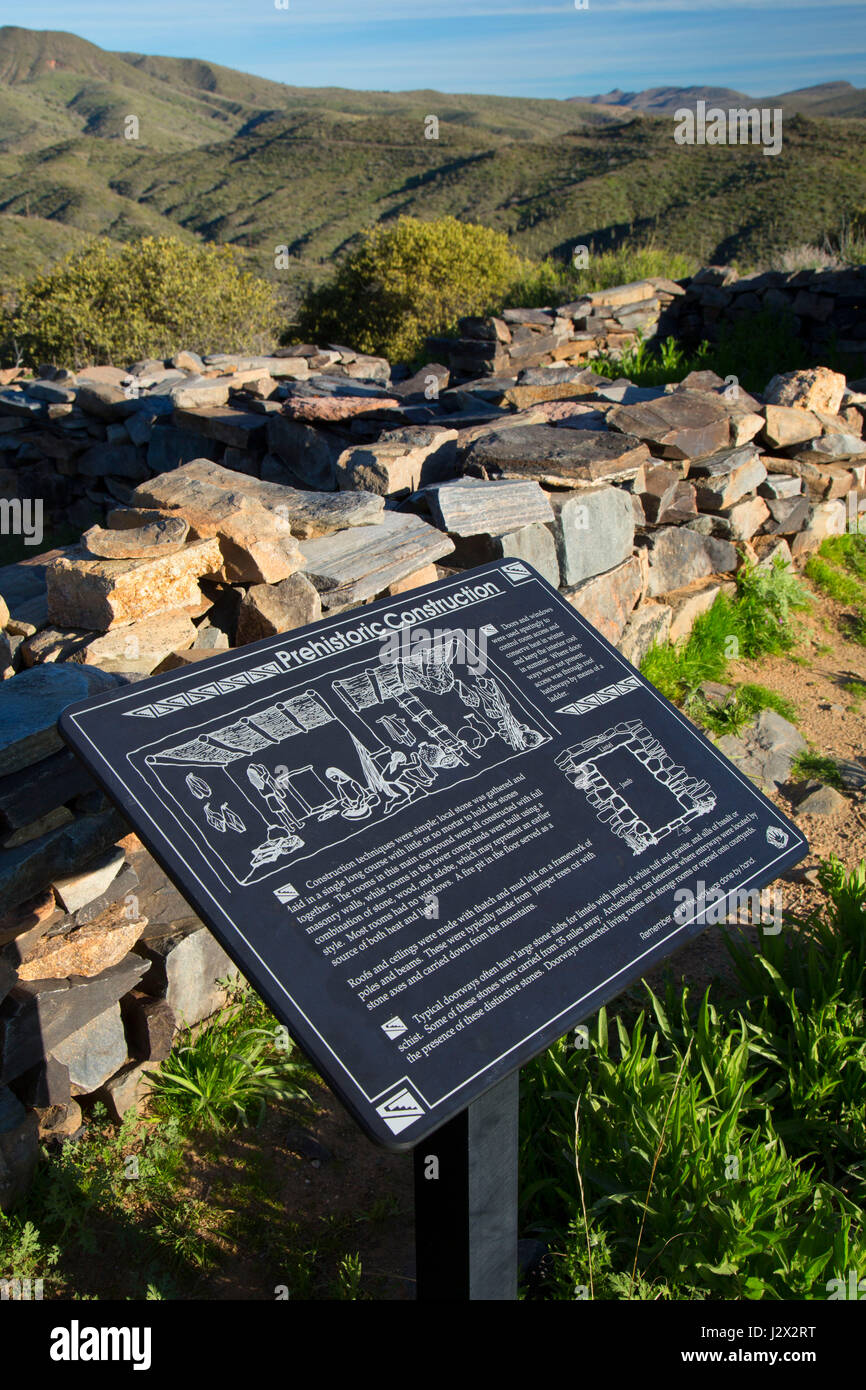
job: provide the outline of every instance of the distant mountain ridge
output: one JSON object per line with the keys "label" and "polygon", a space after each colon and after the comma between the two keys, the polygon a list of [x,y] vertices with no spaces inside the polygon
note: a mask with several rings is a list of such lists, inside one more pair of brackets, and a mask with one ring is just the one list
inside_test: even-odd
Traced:
{"label": "distant mountain ridge", "polygon": [[804,114],[850,118],[866,117],[866,89],[859,89],[845,81],[831,81],[775,95],[755,97],[730,88],[709,86],[656,87],[630,93],[617,88],[607,93],[569,98],[572,102],[663,116],[672,115],[679,109],[694,106],[700,99],[714,106],[762,105],[782,108],[786,115]]}
{"label": "distant mountain ridge", "polygon": [[[0,27],[0,289],[49,265],[97,234],[119,243],[148,234],[231,243],[242,251],[251,269],[289,287],[318,279],[364,228],[407,215],[427,219],[451,215],[504,231],[523,254],[569,258],[576,244],[605,248],[648,237],[703,264],[745,257],[752,263],[797,245],[817,245],[866,207],[866,156],[857,106],[864,94],[841,82],[785,97],[784,149],[769,160],[758,147],[677,146],[664,103],[684,104],[683,95],[739,105],[753,100],[721,87],[665,88],[574,101],[418,91],[374,92],[289,86],[200,60],[106,51],[71,33]],[[813,119],[841,106],[850,108],[848,119]],[[278,270],[275,253],[287,247],[291,270]],[[439,120],[435,139],[427,136],[431,113]],[[797,115],[789,101],[810,107]]]}

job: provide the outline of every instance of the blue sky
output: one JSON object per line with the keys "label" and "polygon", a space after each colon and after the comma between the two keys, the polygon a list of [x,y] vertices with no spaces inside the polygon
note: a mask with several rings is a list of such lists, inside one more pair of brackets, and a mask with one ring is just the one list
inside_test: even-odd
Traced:
{"label": "blue sky", "polygon": [[[104,48],[205,59],[291,84],[396,90],[419,88],[525,96],[558,97],[661,85],[727,85],[758,96],[839,78],[866,86],[866,0],[834,0],[826,5],[809,0],[586,0],[587,9],[578,9],[574,0],[290,0],[287,9],[277,9],[277,0],[148,0],[142,5],[83,0],[72,8],[66,3],[40,3],[33,28],[71,30]],[[19,10],[0,22],[21,22]]]}

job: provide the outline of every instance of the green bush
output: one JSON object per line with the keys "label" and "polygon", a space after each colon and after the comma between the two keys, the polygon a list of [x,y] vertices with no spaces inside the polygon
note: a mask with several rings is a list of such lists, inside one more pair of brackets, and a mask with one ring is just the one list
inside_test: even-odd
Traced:
{"label": "green bush", "polygon": [[29,364],[47,361],[72,368],[97,363],[123,364],[145,357],[165,358],[183,348],[202,353],[214,351],[261,351],[274,343],[278,326],[274,291],[266,282],[240,269],[236,248],[211,244],[189,246],[172,237],[146,237],[115,250],[106,239],[99,239],[27,284],[6,323],[6,343]]}
{"label": "green bush", "polygon": [[392,360],[410,361],[420,356],[427,335],[452,331],[461,315],[484,315],[508,305],[510,289],[527,274],[528,263],[513,251],[504,233],[449,217],[427,222],[404,216],[391,226],[373,228],[364,234],[361,243],[344,258],[333,279],[309,291],[302,305],[298,327],[303,335],[319,343],[346,342],[358,351],[384,355]]}

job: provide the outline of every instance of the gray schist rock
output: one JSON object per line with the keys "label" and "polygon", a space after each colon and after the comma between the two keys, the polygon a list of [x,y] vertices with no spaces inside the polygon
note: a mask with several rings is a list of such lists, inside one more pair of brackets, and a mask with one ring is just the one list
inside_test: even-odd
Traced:
{"label": "gray schist rock", "polygon": [[50,1106],[67,1104],[71,1097],[70,1082],[68,1069],[60,1063],[52,1055],[48,1055],[14,1082],[13,1089],[19,1100],[27,1107],[45,1108]]}
{"label": "gray schist rock", "polygon": [[863,458],[866,453],[866,441],[855,435],[844,433],[834,433],[815,438],[800,446],[794,451],[794,456],[800,460],[817,464]]}
{"label": "gray schist rock", "polygon": [[639,468],[650,461],[649,449],[634,436],[591,430],[565,430],[547,425],[527,425],[491,431],[470,445],[464,456],[464,473],[486,478],[513,477],[528,477],[555,485],[568,485],[578,481],[592,482],[609,478],[625,479],[635,476]]}
{"label": "gray schist rock", "polygon": [[324,610],[334,610],[372,598],[403,578],[454,551],[453,542],[440,531],[412,515],[388,511],[377,524],[357,529],[343,531],[331,536],[300,542],[304,558],[303,571],[320,593]]}
{"label": "gray schist rock", "polygon": [[632,613],[627,622],[617,645],[620,652],[633,666],[638,667],[653,646],[664,644],[668,640],[671,623],[671,607],[662,603],[645,603]]}
{"label": "gray schist rock", "polygon": [[119,1005],[115,1003],[54,1046],[54,1056],[69,1069],[70,1082],[79,1094],[87,1094],[96,1090],[127,1062],[127,1046]]}
{"label": "gray schist rock", "polygon": [[803,493],[803,481],[802,477],[788,476],[781,474],[769,474],[763,483],[757,489],[758,495],[768,500],[787,499],[799,496]]}
{"label": "gray schist rock", "polygon": [[719,573],[733,572],[737,565],[736,547],[728,541],[701,535],[687,527],[662,527],[647,536],[649,555],[649,571],[648,596],[657,597],[685,587],[697,580]]}
{"label": "gray schist rock", "polygon": [[17,848],[0,851],[0,901],[6,911],[14,908],[39,892],[56,877],[74,872],[79,865],[101,852],[127,833],[128,827],[119,812],[113,808],[94,814],[79,816],[72,821]]}
{"label": "gray schist rock", "polygon": [[264,447],[267,423],[267,417],[256,412],[237,409],[227,405],[205,407],[193,410],[180,408],[175,409],[173,418],[176,427],[241,450]]}
{"label": "gray schist rock", "polygon": [[[147,465],[150,473],[164,473],[175,469],[211,451],[207,447],[201,435],[175,427],[167,420],[154,428],[150,426],[144,431],[142,439],[134,441],[147,443]],[[214,443],[211,448],[214,454],[221,454],[221,449]]]}
{"label": "gray schist rock", "polygon": [[636,494],[640,499],[646,521],[653,524],[674,504],[678,488],[682,482],[682,473],[678,470],[659,465],[645,469],[642,486],[636,486]]}
{"label": "gray schist rock", "polygon": [[801,531],[808,523],[811,512],[811,504],[807,496],[792,496],[767,499],[767,506],[770,514],[762,529],[764,534],[773,535],[790,535]]}
{"label": "gray schist rock", "polygon": [[85,477],[104,478],[107,474],[136,483],[147,477],[148,471],[144,450],[130,444],[96,444],[79,457],[76,464],[77,472]]}
{"label": "gray schist rock", "polygon": [[556,517],[554,531],[562,583],[566,586],[576,585],[618,566],[631,555],[635,531],[634,515],[630,493],[612,486],[602,485],[551,495],[551,500]]}
{"label": "gray schist rock", "polygon": [[836,814],[842,811],[849,812],[849,801],[831,786],[818,784],[811,787],[804,798],[797,804],[797,816],[805,814],[823,816],[828,816]]}
{"label": "gray schist rock", "polygon": [[722,752],[765,791],[772,792],[789,779],[794,760],[798,754],[806,750],[806,741],[794,725],[772,710],[762,710],[756,723],[739,736],[727,735],[718,740],[717,745]]}
{"label": "gray schist rock", "polygon": [[109,1077],[97,1092],[95,1098],[105,1105],[111,1118],[117,1123],[121,1121],[126,1113],[137,1106],[147,1096],[153,1085],[152,1078],[149,1074],[153,1069],[149,1063],[134,1062],[122,1067],[115,1075]]}
{"label": "gray schist rock", "polygon": [[141,940],[136,947],[146,971],[139,986],[143,992],[164,999],[170,1007],[179,1026],[191,1026],[214,1013],[224,1004],[226,996],[218,981],[237,976],[237,969],[229,957],[206,928],[197,923],[189,930]]}
{"label": "gray schist rock", "polygon": [[192,514],[212,515],[216,509],[222,517],[223,502],[217,492],[242,494],[289,523],[293,536],[307,538],[323,536],[347,527],[364,526],[380,520],[384,510],[384,498],[363,492],[324,495],[251,478],[220,466],[207,459],[197,459],[170,474],[147,481],[134,491],[132,504],[137,508],[155,508],[188,516]]}
{"label": "gray schist rock", "polygon": [[734,449],[726,449],[704,458],[692,460],[689,467],[689,479],[695,484],[698,508],[702,511],[719,512],[731,507],[742,498],[755,491],[767,478],[767,470],[756,447],[750,444]]}
{"label": "gray schist rock", "polygon": [[13,831],[28,825],[48,812],[82,794],[96,789],[96,784],[79,759],[68,750],[63,749],[31,765],[0,779],[0,831]]}
{"label": "gray schist rock", "polygon": [[68,807],[57,807],[24,826],[12,832],[0,835],[0,845],[4,849],[12,849],[24,845],[37,838],[61,826],[71,823],[74,818],[73,812]]}
{"label": "gray schist rock", "polygon": [[28,1112],[8,1087],[0,1087],[0,1211],[10,1212],[27,1192],[36,1169],[39,1157],[38,1125],[36,1116],[32,1112]]}
{"label": "gray schist rock", "polygon": [[113,848],[85,863],[72,874],[55,876],[52,886],[61,907],[68,913],[75,913],[106,893],[124,865],[125,855],[121,848]]}
{"label": "gray schist rock", "polygon": [[728,407],[721,397],[702,391],[674,391],[655,400],[616,407],[608,415],[608,423],[611,428],[645,441],[656,456],[675,459],[704,457],[724,448],[730,443],[730,424]]}
{"label": "gray schist rock", "polygon": [[19,673],[0,685],[0,775],[8,775],[37,762],[64,746],[57,728],[58,716],[67,705],[86,698],[119,683],[116,676],[96,669],[53,664],[35,667]]}
{"label": "gray schist rock", "polygon": [[762,527],[769,517],[768,504],[760,497],[746,496],[733,505],[715,514],[716,525],[713,534],[735,541],[750,540]]}
{"label": "gray schist rock", "polygon": [[131,1053],[138,1059],[151,1062],[163,1060],[170,1054],[177,1023],[173,1010],[166,1000],[151,996],[140,990],[133,990],[122,998],[120,1006],[126,1034]]}
{"label": "gray schist rock", "polygon": [[56,1056],[63,1041],[113,1005],[124,995],[137,986],[147,967],[147,961],[137,954],[131,953],[117,965],[90,979],[30,981],[19,984],[0,1007],[0,1085],[6,1084],[34,1066],[49,1052]]}
{"label": "gray schist rock", "polygon": [[499,535],[535,523],[553,522],[554,514],[548,497],[536,482],[519,480],[483,481],[466,479],[426,488],[424,494],[437,525],[452,536],[466,537],[484,535]]}

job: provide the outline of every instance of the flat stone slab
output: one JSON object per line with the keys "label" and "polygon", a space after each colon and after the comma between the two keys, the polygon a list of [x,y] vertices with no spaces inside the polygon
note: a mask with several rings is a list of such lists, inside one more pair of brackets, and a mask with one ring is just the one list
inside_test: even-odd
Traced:
{"label": "flat stone slab", "polygon": [[568,485],[578,481],[592,481],[633,476],[641,466],[650,462],[649,449],[637,438],[628,434],[588,430],[564,430],[548,425],[538,424],[492,431],[471,444],[464,457],[464,470],[467,474],[487,478],[528,477],[555,485]]}
{"label": "flat stone slab", "polygon": [[179,428],[234,447],[243,449],[260,446],[264,441],[267,421],[265,416],[256,412],[236,409],[228,405],[204,407],[194,411],[176,407],[173,420]]}
{"label": "flat stone slab", "polygon": [[337,395],[295,396],[283,406],[284,414],[290,419],[311,423],[334,423],[361,417],[380,415],[384,412],[400,412],[403,403],[395,396],[365,394]]}
{"label": "flat stone slab", "polygon": [[98,558],[117,559],[144,558],[155,558],[180,550],[186,540],[189,529],[188,523],[182,517],[161,517],[143,526],[120,529],[108,529],[98,526],[92,527],[83,534],[82,542],[89,554]]}
{"label": "flat stone slab", "polygon": [[76,796],[96,789],[96,785],[80,761],[66,749],[62,749],[14,773],[0,777],[0,832],[14,831],[27,825]]}
{"label": "flat stone slab", "polygon": [[187,650],[195,643],[197,631],[186,611],[164,613],[113,629],[103,635],[95,637],[88,633],[90,640],[76,648],[68,659],[73,662],[97,667],[105,671],[151,674],[169,653]]}
{"label": "flat stone slab", "polygon": [[500,535],[533,523],[554,522],[554,513],[549,500],[537,482],[516,480],[490,481],[462,480],[429,487],[424,492],[437,525],[451,534],[459,536]]}
{"label": "flat stone slab", "polygon": [[426,565],[453,553],[453,542],[438,529],[409,514],[388,512],[378,524],[302,543],[301,548],[304,558],[303,571],[321,594],[323,608],[332,609],[366,601],[385,591],[389,586]]}
{"label": "flat stone slab", "polygon": [[71,1084],[78,1094],[87,1094],[97,1089],[113,1075],[127,1060],[127,1047],[121,1014],[118,1004],[114,1003],[110,1008],[91,1020],[80,1029],[71,1034],[55,1047],[54,1055],[61,1064],[67,1066]]}
{"label": "flat stone slab", "polygon": [[656,455],[668,458],[698,458],[722,450],[730,443],[730,422],[728,409],[722,399],[707,392],[675,391],[654,400],[619,406],[609,412],[608,421],[610,427],[645,441]]}
{"label": "flat stone slab", "polygon": [[62,710],[69,704],[89,697],[117,683],[116,677],[98,670],[52,664],[35,667],[21,672],[0,684],[0,776],[11,774],[39,761],[65,746],[57,730],[57,720]]}
{"label": "flat stone slab", "polygon": [[197,459],[170,473],[159,476],[139,486],[132,494],[132,506],[181,512],[188,519],[194,515],[201,522],[218,511],[221,519],[225,516],[225,498],[220,498],[217,493],[237,493],[257,502],[267,510],[284,519],[295,536],[309,538],[323,536],[347,527],[368,525],[380,520],[384,510],[384,498],[362,491],[333,494],[319,494],[245,476],[206,459]]}
{"label": "flat stone slab", "polygon": [[130,921],[123,905],[113,910],[110,921],[101,918],[65,934],[43,937],[18,968],[18,977],[22,980],[68,978],[72,976],[91,978],[119,963],[129,953],[147,925],[147,918],[143,917]]}

